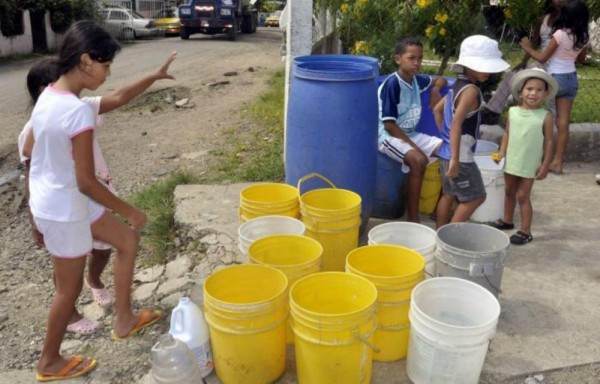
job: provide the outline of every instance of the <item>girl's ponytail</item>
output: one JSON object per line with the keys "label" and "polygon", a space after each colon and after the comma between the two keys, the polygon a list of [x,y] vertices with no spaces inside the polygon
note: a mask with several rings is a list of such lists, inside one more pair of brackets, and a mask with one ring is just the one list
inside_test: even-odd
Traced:
{"label": "girl's ponytail", "polygon": [[44,88],[58,80],[60,73],[58,59],[55,57],[47,57],[40,60],[33,65],[28,72],[26,81],[27,83],[27,88],[34,105]]}

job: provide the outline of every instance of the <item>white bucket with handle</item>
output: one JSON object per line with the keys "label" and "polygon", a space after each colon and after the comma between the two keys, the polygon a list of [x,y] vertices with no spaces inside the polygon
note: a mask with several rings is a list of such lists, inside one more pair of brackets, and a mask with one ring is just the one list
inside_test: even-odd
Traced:
{"label": "white bucket with handle", "polygon": [[485,187],[487,195],[486,199],[483,204],[478,207],[472,215],[470,220],[475,222],[484,223],[495,221],[502,218],[504,213],[504,207],[505,185],[503,173],[504,160],[498,164],[494,162],[490,156],[475,156],[475,161],[481,173]]}

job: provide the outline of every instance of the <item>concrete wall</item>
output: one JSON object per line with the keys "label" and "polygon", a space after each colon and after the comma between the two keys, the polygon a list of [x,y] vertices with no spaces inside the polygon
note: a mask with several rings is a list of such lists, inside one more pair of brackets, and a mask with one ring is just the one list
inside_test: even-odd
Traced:
{"label": "concrete wall", "polygon": [[23,18],[24,32],[21,36],[6,37],[0,33],[0,56],[4,56],[22,54],[27,54],[33,52],[33,45],[31,33],[31,24],[29,18],[29,11],[23,11]]}
{"label": "concrete wall", "polygon": [[[0,57],[23,54],[29,54],[33,52],[33,46],[31,26],[29,11],[23,11],[23,17],[24,33],[21,35],[8,38],[0,33]],[[45,16],[45,23],[47,46],[50,51],[56,51],[61,40],[61,35],[52,31],[50,24],[50,16],[48,11]]]}

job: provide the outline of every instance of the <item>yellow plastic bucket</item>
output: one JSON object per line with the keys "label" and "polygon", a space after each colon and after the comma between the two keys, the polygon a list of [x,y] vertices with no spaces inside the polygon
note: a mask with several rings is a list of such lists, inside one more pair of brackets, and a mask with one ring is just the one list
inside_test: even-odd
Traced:
{"label": "yellow plastic bucket", "polygon": [[321,272],[304,277],[297,281],[290,290],[290,302],[292,322],[292,328],[294,332],[297,375],[299,383],[322,384],[370,384],[372,369],[373,339],[376,326],[375,303],[377,296],[377,290],[371,282],[359,276],[341,272]]}
{"label": "yellow plastic bucket", "polygon": [[239,210],[240,218],[241,223],[254,218],[270,215],[288,216],[298,218],[300,214],[299,210],[298,189],[292,186],[281,183],[261,183],[244,188],[240,193],[240,206]]}
{"label": "yellow plastic bucket", "polygon": [[349,190],[336,188],[334,184],[326,178],[318,174],[312,173],[298,180],[298,190],[300,190],[301,183],[313,177],[318,177],[329,184],[332,188],[318,189],[307,192],[300,196],[300,205],[301,219],[306,228],[305,235],[318,241],[323,247],[322,265],[324,271],[344,271],[346,254],[358,246],[361,206],[361,196]]}
{"label": "yellow plastic bucket", "polygon": [[369,280],[376,286],[378,291],[377,306],[377,330],[375,334],[374,343],[380,350],[373,355],[375,361],[394,361],[406,357],[407,353],[410,326],[408,316],[411,294],[414,287],[424,279],[425,260],[420,254],[411,249],[394,245],[368,245],[354,250],[348,254],[346,268],[347,272],[361,276]]}
{"label": "yellow plastic bucket", "polygon": [[436,208],[442,186],[439,161],[437,160],[427,165],[421,189],[419,204],[419,212],[428,215],[433,213]]}
{"label": "yellow plastic bucket", "polygon": [[[298,235],[270,235],[259,239],[253,242],[248,249],[248,254],[250,262],[258,264],[263,264],[271,266],[281,271],[287,276],[288,280],[289,286],[293,285],[297,280],[307,275],[321,271],[321,258],[323,249],[319,242],[309,237]],[[288,321],[286,340],[288,344],[293,344],[294,340],[293,333]]]}
{"label": "yellow plastic bucket", "polygon": [[285,372],[286,348],[285,336],[288,313],[287,296],[288,281],[284,273],[270,266],[253,264],[254,265],[234,265],[215,272],[207,278],[204,284],[204,305],[205,315],[209,328],[215,371],[221,382],[229,384],[261,384],[273,382]]}

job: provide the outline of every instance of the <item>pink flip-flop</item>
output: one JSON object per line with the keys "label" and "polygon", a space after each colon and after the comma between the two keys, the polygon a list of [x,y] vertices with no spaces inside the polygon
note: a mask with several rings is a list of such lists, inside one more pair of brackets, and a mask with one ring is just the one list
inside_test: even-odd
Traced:
{"label": "pink flip-flop", "polygon": [[110,293],[106,288],[94,288],[90,287],[92,293],[93,299],[99,306],[105,309],[110,307],[112,305],[113,301],[112,295]]}
{"label": "pink flip-flop", "polygon": [[80,320],[67,326],[66,331],[82,335],[90,335],[94,333],[102,327],[101,323],[82,317]]}

